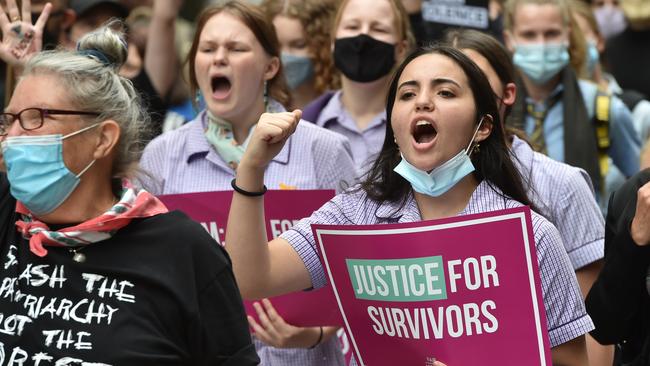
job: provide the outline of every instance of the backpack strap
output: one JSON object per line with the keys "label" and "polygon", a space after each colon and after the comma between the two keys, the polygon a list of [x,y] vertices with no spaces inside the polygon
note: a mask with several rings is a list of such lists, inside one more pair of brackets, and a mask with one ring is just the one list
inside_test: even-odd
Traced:
{"label": "backpack strap", "polygon": [[608,151],[611,145],[611,142],[609,130],[609,123],[611,118],[610,111],[612,95],[606,91],[599,88],[596,94],[595,101],[595,108],[594,119],[600,169],[602,180],[607,175],[609,168],[609,164]]}

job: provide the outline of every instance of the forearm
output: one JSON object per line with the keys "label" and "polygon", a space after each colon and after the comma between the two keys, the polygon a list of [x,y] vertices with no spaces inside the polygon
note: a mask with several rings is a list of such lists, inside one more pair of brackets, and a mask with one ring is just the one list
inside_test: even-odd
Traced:
{"label": "forearm", "polygon": [[577,270],[576,271],[576,275],[581,291],[584,300],[586,298],[588,293],[598,277],[599,274],[603,267],[603,260],[598,260],[583,267]]}
{"label": "forearm", "polygon": [[174,8],[162,1],[155,1],[153,8],[153,16],[150,24],[145,55],[145,62],[144,66],[156,91],[157,91],[161,98],[165,99],[169,92],[178,74],[179,68],[175,45],[175,22],[177,14]]}
{"label": "forearm", "polygon": [[337,333],[340,328],[341,327],[328,326],[324,326],[323,329],[323,333],[324,331],[322,342],[326,342],[334,336],[336,336]]}
{"label": "forearm", "polygon": [[[265,280],[269,278],[270,272],[270,258],[264,219],[264,202],[263,197],[248,197],[233,191],[233,196],[227,224],[226,243],[225,247],[229,254],[233,263],[233,270],[241,291],[243,298],[260,298],[260,291],[266,287]],[[242,189],[251,192],[261,191],[263,187],[264,170],[256,169],[249,169],[241,163],[237,172],[236,185]]]}
{"label": "forearm", "polygon": [[552,360],[554,366],[588,366],[589,362],[586,349],[585,336],[581,336],[579,337],[552,348],[551,352]]}

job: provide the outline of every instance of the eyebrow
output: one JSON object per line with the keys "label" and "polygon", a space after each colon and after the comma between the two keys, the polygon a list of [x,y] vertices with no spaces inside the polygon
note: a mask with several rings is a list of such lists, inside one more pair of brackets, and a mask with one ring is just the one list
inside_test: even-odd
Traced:
{"label": "eyebrow", "polygon": [[[435,78],[430,81],[431,85],[435,86],[436,85],[450,83],[455,85],[460,88],[461,88],[460,84],[459,84],[455,81],[451,79],[445,78]],[[420,84],[421,83],[415,80],[408,80],[399,85],[397,89],[401,89],[402,87],[409,86],[419,86]]]}

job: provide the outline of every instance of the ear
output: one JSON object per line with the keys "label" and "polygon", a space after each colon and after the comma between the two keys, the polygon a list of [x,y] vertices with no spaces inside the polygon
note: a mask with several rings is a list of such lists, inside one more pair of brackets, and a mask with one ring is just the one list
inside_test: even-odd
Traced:
{"label": "ear", "polygon": [[511,106],[515,103],[516,97],[516,85],[513,83],[509,83],[505,85],[504,94],[502,100],[503,104],[507,106]]}
{"label": "ear", "polygon": [[596,47],[600,55],[601,54],[602,55],[603,54],[605,50],[605,46],[606,42],[603,36],[598,32],[597,36],[597,40]]}
{"label": "ear", "polygon": [[118,142],[120,135],[120,126],[116,121],[112,120],[105,120],[98,128],[99,130],[97,144],[93,156],[94,159],[98,160],[110,155],[114,148]]}
{"label": "ear", "polygon": [[65,9],[63,15],[63,21],[62,19],[61,27],[62,31],[66,31],[70,29],[71,27],[75,22],[77,18],[77,16],[74,10],[70,9]]}
{"label": "ear", "polygon": [[64,12],[63,19],[61,25],[61,30],[58,37],[58,44],[64,48],[70,50],[75,49],[76,45],[71,40],[71,29],[77,19],[76,13],[71,9],[66,9]]}
{"label": "ear", "polygon": [[406,40],[402,40],[397,43],[395,47],[395,51],[396,63],[398,63],[405,58],[408,50],[408,41]]}
{"label": "ear", "polygon": [[477,133],[476,134],[475,143],[481,142],[482,141],[489,137],[492,131],[493,127],[493,121],[494,121],[492,116],[488,114],[487,114],[482,117],[483,121]]}
{"label": "ear", "polygon": [[264,72],[264,80],[269,80],[273,78],[277,73],[280,67],[281,62],[279,57],[272,56],[266,66],[266,68]]}
{"label": "ear", "polygon": [[511,31],[509,30],[504,30],[503,33],[504,42],[507,48],[511,53],[514,52],[514,45],[515,47],[514,37]]}

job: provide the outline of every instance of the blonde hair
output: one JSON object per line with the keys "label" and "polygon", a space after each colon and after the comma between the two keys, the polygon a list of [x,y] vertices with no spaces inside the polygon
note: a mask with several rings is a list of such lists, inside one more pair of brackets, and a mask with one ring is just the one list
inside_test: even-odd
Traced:
{"label": "blonde hair", "polygon": [[581,0],[569,0],[571,9],[574,14],[584,18],[589,25],[593,32],[599,36],[602,36],[598,23],[594,14],[591,6],[587,3]]}
{"label": "blonde hair", "polygon": [[557,6],[563,19],[563,25],[569,32],[569,44],[570,64],[578,76],[583,77],[587,74],[586,66],[587,54],[587,47],[585,37],[572,15],[570,6],[566,0],[507,0],[504,9],[504,29],[511,32],[515,25],[514,18],[518,7],[526,4],[545,5],[547,4]]}
{"label": "blonde hair", "polygon": [[142,106],[139,97],[130,80],[120,76],[117,71],[126,61],[127,51],[122,32],[112,28],[122,23],[114,21],[86,35],[79,42],[77,51],[56,50],[38,53],[26,63],[22,77],[33,75],[52,75],[57,77],[64,86],[69,101],[80,110],[101,113],[94,121],[113,120],[120,125],[120,134],[111,174],[112,178],[132,178],[135,174],[143,146],[143,139],[146,135],[149,118]]}
{"label": "blonde hair", "polygon": [[[401,41],[407,41],[407,52],[414,48],[416,43],[415,38],[412,32],[409,17],[401,1],[402,0],[388,0],[389,3],[395,16],[394,25],[397,32],[398,38]],[[336,16],[335,15],[331,29],[331,42],[334,42],[336,35],[336,31],[341,21],[345,8],[350,0],[338,0]]]}

